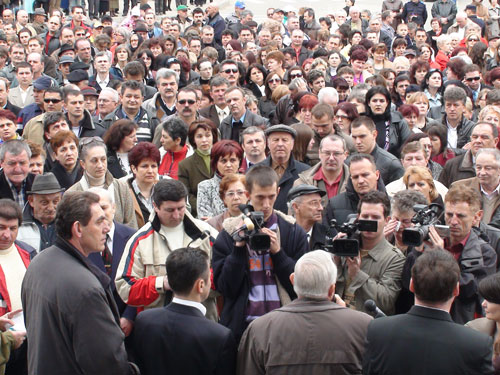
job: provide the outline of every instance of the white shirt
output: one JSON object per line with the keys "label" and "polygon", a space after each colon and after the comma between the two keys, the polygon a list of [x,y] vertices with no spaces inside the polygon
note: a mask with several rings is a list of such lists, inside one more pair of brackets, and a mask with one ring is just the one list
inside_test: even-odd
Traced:
{"label": "white shirt", "polygon": [[178,226],[174,227],[167,227],[161,224],[161,231],[164,233],[170,248],[172,251],[183,247],[184,243],[184,225],[182,221]]}
{"label": "white shirt", "polygon": [[27,98],[29,87],[28,88],[26,91],[21,88],[21,86],[19,86],[20,91],[21,95],[22,102],[25,103]]}
{"label": "white shirt", "polygon": [[457,127],[453,128],[455,127],[450,126],[448,122],[447,121],[448,137],[448,147],[452,148],[456,148],[457,146],[458,138]]}
{"label": "white shirt", "polygon": [[487,193],[480,184],[480,188],[483,195],[486,199],[490,200],[494,198],[500,194],[500,183],[491,193]]}
{"label": "white shirt", "polygon": [[101,80],[101,79],[98,74],[96,77],[96,79],[97,85],[98,83],[101,88],[104,88],[108,86],[110,80],[109,73],[108,74],[104,80]]}
{"label": "white shirt", "polygon": [[113,221],[110,230],[107,234],[107,241],[106,243],[111,254],[113,254],[113,243],[115,228],[114,222]]}
{"label": "white shirt", "polygon": [[196,308],[201,311],[203,315],[206,315],[206,309],[201,303],[193,301],[182,299],[181,299],[177,297],[173,297],[172,302],[175,303],[179,304]]}

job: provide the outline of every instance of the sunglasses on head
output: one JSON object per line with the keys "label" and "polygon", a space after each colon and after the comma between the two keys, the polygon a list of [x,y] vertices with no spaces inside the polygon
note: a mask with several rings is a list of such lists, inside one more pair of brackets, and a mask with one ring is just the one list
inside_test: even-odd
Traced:
{"label": "sunglasses on head", "polygon": [[178,100],[178,103],[182,105],[188,104],[191,105],[195,104],[196,101],[191,99],[181,99],[183,100]]}
{"label": "sunglasses on head", "polygon": [[227,68],[229,69],[225,69],[223,72],[227,74],[233,73],[237,73],[238,71],[238,69],[236,68],[232,68],[234,69]]}

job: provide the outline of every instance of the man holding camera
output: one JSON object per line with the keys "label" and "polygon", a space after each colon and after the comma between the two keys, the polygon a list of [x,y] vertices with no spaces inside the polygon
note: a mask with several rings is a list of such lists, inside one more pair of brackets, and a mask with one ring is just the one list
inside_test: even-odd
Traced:
{"label": "man holding camera", "polygon": [[405,259],[401,251],[389,243],[384,237],[384,226],[388,223],[390,211],[390,202],[386,194],[378,191],[371,191],[362,197],[358,209],[358,220],[372,220],[377,222],[377,232],[360,232],[359,254],[354,257],[336,257],[336,262],[339,269],[339,274],[337,280],[337,292],[344,300],[348,306],[359,311],[365,311],[364,304],[367,299],[372,299],[383,312],[388,315],[393,314],[395,310],[395,301],[401,289],[401,276]]}
{"label": "man holding camera", "polygon": [[[216,289],[224,296],[224,304],[219,322],[231,329],[238,340],[250,322],[261,316],[290,302],[296,296],[289,278],[294,269],[295,263],[308,249],[307,237],[303,229],[295,223],[293,218],[273,209],[279,191],[278,187],[279,177],[271,167],[257,164],[246,173],[246,186],[251,204],[256,212],[262,212],[264,221],[263,228],[258,232],[268,235],[270,240],[270,247],[268,251],[257,251],[251,248],[244,234],[243,216],[226,219],[223,224],[224,229],[217,238],[213,247],[213,259],[212,264]],[[244,222],[249,225],[247,217]]]}

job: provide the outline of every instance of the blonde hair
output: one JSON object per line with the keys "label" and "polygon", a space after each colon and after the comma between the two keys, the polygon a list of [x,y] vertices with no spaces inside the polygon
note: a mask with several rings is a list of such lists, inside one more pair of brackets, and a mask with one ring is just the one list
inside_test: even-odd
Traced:
{"label": "blonde hair", "polygon": [[439,195],[439,194],[435,186],[434,181],[430,172],[427,168],[418,166],[412,166],[407,169],[403,177],[403,181],[407,189],[408,187],[410,177],[416,177],[419,181],[424,180],[430,187],[430,191],[429,193],[430,197],[430,201],[435,200]]}

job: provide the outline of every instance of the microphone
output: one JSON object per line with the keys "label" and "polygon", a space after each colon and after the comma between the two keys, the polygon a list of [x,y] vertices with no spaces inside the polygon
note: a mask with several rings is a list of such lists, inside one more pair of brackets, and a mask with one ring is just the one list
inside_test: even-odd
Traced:
{"label": "microphone", "polygon": [[386,317],[386,314],[379,309],[376,305],[376,303],[371,299],[369,299],[365,301],[364,306],[367,313],[376,319],[382,317]]}

